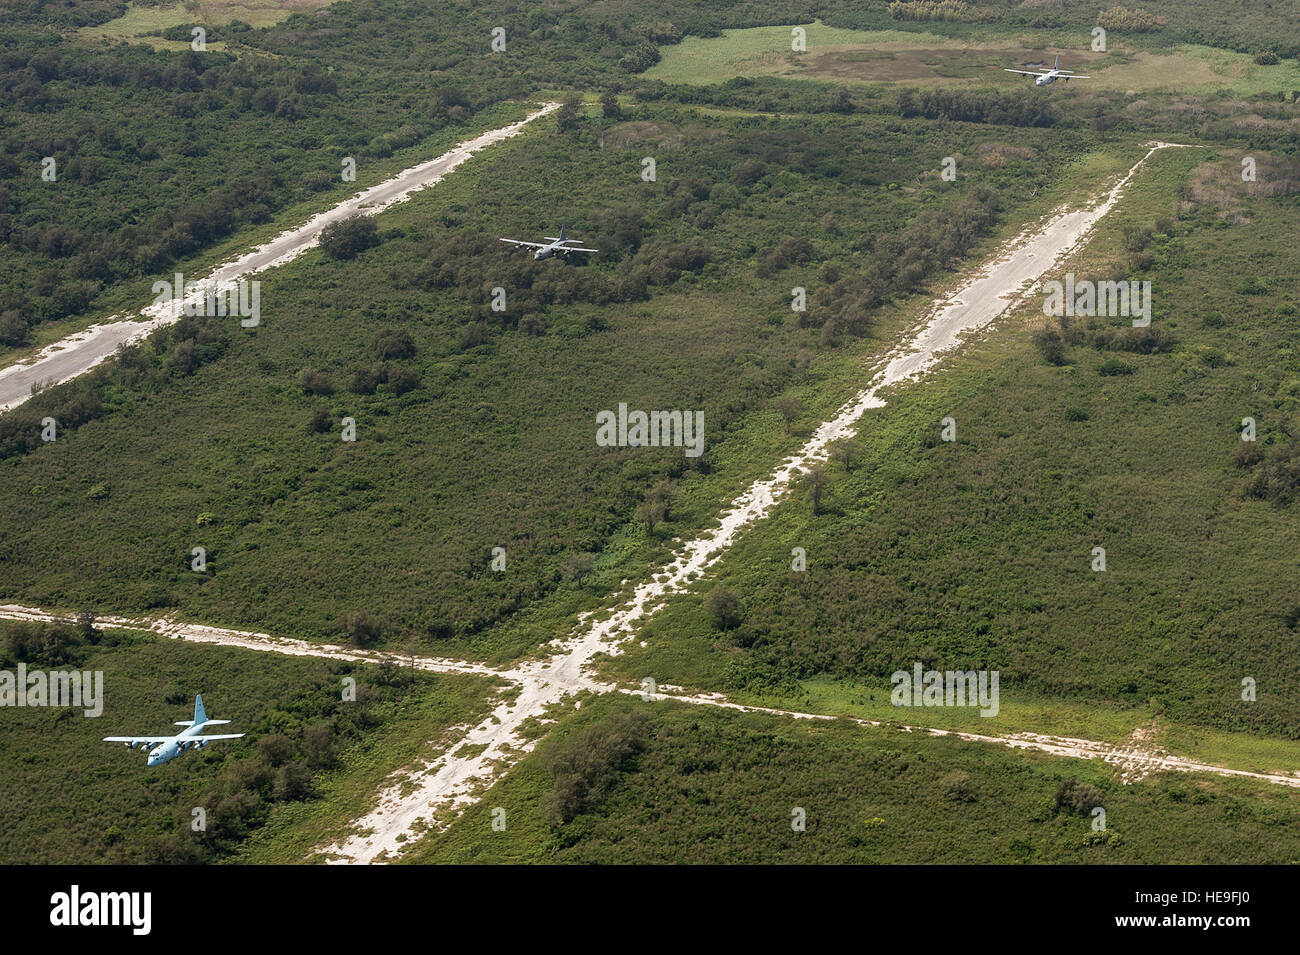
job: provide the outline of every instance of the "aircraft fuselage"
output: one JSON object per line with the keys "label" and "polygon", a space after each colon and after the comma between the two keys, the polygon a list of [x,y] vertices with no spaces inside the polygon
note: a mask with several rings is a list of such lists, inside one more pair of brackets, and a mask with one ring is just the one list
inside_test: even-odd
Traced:
{"label": "aircraft fuselage", "polygon": [[187,738],[201,734],[206,722],[188,727],[175,737],[160,744],[150,751],[147,761],[147,766],[156,766],[175,758],[187,749],[203,747],[204,743]]}

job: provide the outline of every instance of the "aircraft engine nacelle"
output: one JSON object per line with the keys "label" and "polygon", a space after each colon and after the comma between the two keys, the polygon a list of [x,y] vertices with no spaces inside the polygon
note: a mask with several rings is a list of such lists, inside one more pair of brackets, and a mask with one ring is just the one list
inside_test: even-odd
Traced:
{"label": "aircraft engine nacelle", "polygon": [[198,741],[193,744],[193,749],[201,749],[207,745],[207,741]]}
{"label": "aircraft engine nacelle", "polygon": [[128,742],[130,741],[124,743],[125,747],[129,749],[131,749],[135,748],[135,744]]}

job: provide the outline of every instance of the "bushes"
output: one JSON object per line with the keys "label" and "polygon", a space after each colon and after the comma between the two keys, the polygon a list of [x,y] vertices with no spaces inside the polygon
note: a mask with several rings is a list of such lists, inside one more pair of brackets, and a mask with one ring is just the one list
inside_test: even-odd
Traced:
{"label": "bushes", "polygon": [[704,600],[703,608],[712,625],[718,630],[734,630],[741,622],[741,603],[739,597],[728,588],[722,585],[716,585]]}
{"label": "bushes", "polygon": [[758,259],[757,272],[760,277],[770,277],[776,273],[793,265],[802,265],[807,263],[812,253],[812,245],[806,238],[792,236],[785,239],[777,246],[761,254]]}
{"label": "bushes", "polygon": [[349,611],[340,620],[340,626],[349,641],[355,645],[361,647],[371,646],[379,640],[383,632],[383,628],[379,620],[372,614],[366,611]]}
{"label": "bushes", "polygon": [[920,116],[929,119],[943,118],[957,121],[1037,127],[1049,127],[1057,124],[1058,118],[1054,109],[1037,97],[1027,96],[1023,93],[1009,93],[1003,94],[942,89],[925,90],[919,92],[904,88],[898,93],[899,115],[906,117]]}
{"label": "bushes", "polygon": [[1085,816],[1094,808],[1102,805],[1104,796],[1096,786],[1076,780],[1070,780],[1062,783],[1057,791],[1054,802],[1054,811],[1058,814],[1064,813]]}
{"label": "bushes", "polygon": [[398,368],[388,374],[386,386],[394,395],[401,395],[411,391],[418,387],[421,379],[419,373],[409,368]]}
{"label": "bushes", "polygon": [[1141,8],[1130,10],[1122,6],[1116,6],[1099,12],[1096,24],[1108,30],[1122,30],[1128,32],[1149,32],[1161,28],[1166,22],[1166,17],[1154,15]]}
{"label": "bushes", "polygon": [[15,621],[0,621],[0,661],[6,668],[21,663],[34,664],[41,667],[62,667],[77,663],[82,657],[83,636],[72,626],[64,624]]}
{"label": "bushes", "polygon": [[943,777],[940,782],[945,798],[951,801],[961,803],[968,803],[975,802],[977,798],[977,793],[974,785],[968,774],[964,772],[957,771]]}
{"label": "bushes", "polygon": [[1165,329],[1153,325],[1142,327],[1134,327],[1130,325],[1121,327],[1107,327],[1096,330],[1091,337],[1092,344],[1098,349],[1122,351],[1143,354],[1158,354],[1171,352],[1176,343],[1171,333]]}
{"label": "bushes", "polygon": [[565,100],[556,114],[556,129],[561,133],[571,133],[579,127],[581,99],[573,97],[565,98]]}
{"label": "bushes", "polygon": [[657,47],[651,43],[647,42],[639,44],[621,58],[619,62],[620,68],[630,73],[641,73],[648,69],[659,61],[661,57]]}
{"label": "bushes", "polygon": [[398,328],[392,328],[377,332],[372,341],[372,350],[375,357],[381,361],[410,358],[415,356],[416,350],[414,343],[406,330]]}
{"label": "bushes", "polygon": [[1101,363],[1098,367],[1098,372],[1101,376],[1110,377],[1130,375],[1135,371],[1135,367],[1117,358],[1109,358]]}
{"label": "bushes", "polygon": [[379,385],[387,381],[388,373],[387,366],[381,363],[367,367],[358,369],[353,374],[349,386],[349,391],[360,395],[373,394]]}
{"label": "bushes", "polygon": [[[1246,492],[1250,496],[1271,501],[1280,505],[1290,504],[1300,490],[1300,443],[1291,442],[1284,445],[1270,456],[1247,486]],[[1238,463],[1244,457],[1249,461],[1251,453],[1238,449]]]}
{"label": "bushes", "polygon": [[1263,460],[1264,456],[1263,449],[1257,441],[1240,441],[1234,454],[1234,461],[1237,468],[1250,469]]}
{"label": "bushes", "polygon": [[996,12],[985,8],[975,7],[960,0],[898,0],[890,3],[888,9],[890,18],[925,22],[940,21],[950,21],[972,23],[987,23],[998,18]]}
{"label": "bushes", "polygon": [[345,260],[353,258],[362,251],[377,244],[377,226],[371,217],[353,216],[327,226],[321,233],[320,244],[322,251],[328,256],[336,260]]}
{"label": "bushes", "polygon": [[619,714],[574,733],[549,760],[553,789],[543,798],[542,811],[549,824],[557,829],[572,821],[578,815],[592,808],[616,780],[630,758],[643,749],[646,719],[641,713]]}
{"label": "bushes", "polygon": [[306,367],[299,374],[299,384],[304,393],[315,395],[330,395],[335,391],[330,377],[312,367]]}
{"label": "bushes", "polygon": [[1064,366],[1067,362],[1065,341],[1059,330],[1054,327],[1048,326],[1036,331],[1033,336],[1033,343],[1046,363],[1056,366]]}

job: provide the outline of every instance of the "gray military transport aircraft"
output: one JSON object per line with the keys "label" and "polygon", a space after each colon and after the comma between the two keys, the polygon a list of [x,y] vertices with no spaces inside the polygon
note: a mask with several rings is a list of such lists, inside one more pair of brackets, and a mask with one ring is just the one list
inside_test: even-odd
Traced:
{"label": "gray military transport aircraft", "polygon": [[1004,71],[1035,77],[1035,86],[1045,86],[1059,79],[1066,81],[1073,79],[1084,79],[1092,77],[1085,75],[1075,74],[1069,70],[1060,70],[1059,65],[1059,55],[1056,55],[1053,67],[1045,72],[1040,72],[1025,70],[1005,69]]}
{"label": "gray military transport aircraft", "polygon": [[600,250],[569,245],[578,240],[566,239],[566,226],[562,225],[560,236],[556,237],[546,237],[546,242],[533,242],[504,238],[499,241],[534,249],[533,260],[542,260],[557,255],[565,257],[575,252],[592,253]]}
{"label": "gray military transport aircraft", "polygon": [[193,721],[179,721],[174,725],[187,727],[177,735],[137,736],[125,736],[105,737],[104,741],[124,743],[129,749],[153,746],[147,760],[147,766],[157,766],[172,759],[189,749],[201,749],[213,740],[219,740],[240,738],[246,734],[199,735],[207,725],[228,724],[230,720],[212,720],[207,718],[201,695],[196,695]]}

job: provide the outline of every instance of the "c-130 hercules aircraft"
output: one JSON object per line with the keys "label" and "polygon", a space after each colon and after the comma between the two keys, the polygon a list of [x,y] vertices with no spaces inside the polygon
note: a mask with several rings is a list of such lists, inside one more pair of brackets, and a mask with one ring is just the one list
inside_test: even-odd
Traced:
{"label": "c-130 hercules aircraft", "polygon": [[1036,77],[1035,86],[1045,86],[1059,79],[1065,80],[1091,78],[1091,76],[1075,74],[1069,70],[1060,70],[1059,65],[1059,55],[1057,55],[1052,68],[1045,72],[1039,72],[1024,70],[1004,69],[1004,71]]}
{"label": "c-130 hercules aircraft", "polygon": [[246,734],[232,734],[203,736],[199,735],[207,725],[228,724],[229,720],[208,720],[200,694],[196,696],[193,721],[179,721],[174,725],[187,727],[182,732],[173,736],[129,736],[107,737],[103,741],[121,742],[131,749],[154,746],[147,759],[147,766],[157,766],[172,759],[189,749],[201,749],[211,741],[240,738]]}
{"label": "c-130 hercules aircraft", "polygon": [[548,241],[541,243],[505,238],[501,238],[500,241],[535,249],[533,256],[534,260],[541,260],[557,255],[566,257],[573,252],[592,253],[600,250],[574,246],[569,244],[578,241],[566,238],[566,229],[562,223],[560,237],[545,237]]}

